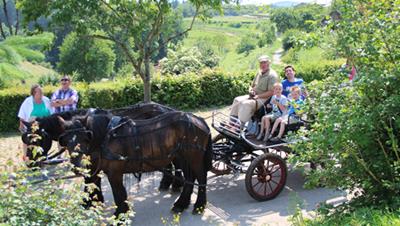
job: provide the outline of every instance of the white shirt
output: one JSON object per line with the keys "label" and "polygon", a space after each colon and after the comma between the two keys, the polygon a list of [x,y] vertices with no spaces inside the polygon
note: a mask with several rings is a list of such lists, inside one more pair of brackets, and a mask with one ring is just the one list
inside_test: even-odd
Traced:
{"label": "white shirt", "polygon": [[[30,96],[26,98],[21,105],[18,113],[18,117],[24,121],[29,122],[30,120],[30,116],[33,110],[33,100],[34,102],[33,96]],[[50,113],[53,113],[53,109],[50,104],[50,99],[43,95],[42,100],[50,111]]]}

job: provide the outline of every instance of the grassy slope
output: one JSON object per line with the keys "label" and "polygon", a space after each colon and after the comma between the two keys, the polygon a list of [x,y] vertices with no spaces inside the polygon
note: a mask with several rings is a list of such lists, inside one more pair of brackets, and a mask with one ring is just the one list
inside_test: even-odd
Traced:
{"label": "grassy slope", "polygon": [[25,80],[27,86],[29,86],[35,83],[37,83],[39,78],[44,75],[52,74],[56,74],[57,73],[53,70],[42,66],[41,65],[33,64],[27,61],[23,61],[17,66],[12,65],[5,63],[1,63],[0,65],[0,71],[2,70],[1,69],[6,70],[6,73],[0,73],[0,78],[4,79],[6,82],[7,86],[10,86],[21,85],[21,80]]}
{"label": "grassy slope", "polygon": [[[281,41],[276,41],[273,45],[260,48],[256,48],[255,50],[251,51],[249,55],[241,54],[236,54],[236,48],[239,43],[241,38],[249,34],[257,34],[256,25],[259,20],[260,19],[248,17],[213,17],[209,23],[200,21],[197,21],[194,26],[192,31],[190,31],[188,36],[184,42],[184,47],[189,47],[194,46],[197,41],[202,38],[213,39],[219,36],[225,37],[225,44],[226,52],[215,51],[221,58],[220,67],[229,72],[234,72],[248,70],[255,70],[257,67],[257,59],[260,55],[267,54],[272,58],[274,52],[281,47]],[[229,24],[235,23],[239,23],[240,21],[243,25],[239,28],[230,27]],[[186,24],[188,24],[189,20],[185,20]],[[218,49],[214,46],[216,51]]]}

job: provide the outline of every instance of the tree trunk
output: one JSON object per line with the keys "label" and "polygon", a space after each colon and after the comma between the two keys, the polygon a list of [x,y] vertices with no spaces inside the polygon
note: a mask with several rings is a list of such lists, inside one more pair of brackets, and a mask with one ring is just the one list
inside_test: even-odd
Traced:
{"label": "tree trunk", "polygon": [[146,57],[145,62],[144,60],[145,68],[144,83],[144,102],[146,103],[151,102],[151,82],[150,65],[150,61],[149,57]]}
{"label": "tree trunk", "polygon": [[6,21],[6,25],[9,27],[9,31],[10,35],[13,35],[12,27],[12,23],[11,25],[8,13],[7,4],[6,0],[3,0],[3,9]]}
{"label": "tree trunk", "polygon": [[0,19],[0,33],[4,40],[6,39],[6,36],[3,29],[2,22]]}
{"label": "tree trunk", "polygon": [[19,18],[20,20],[19,15],[20,14],[18,8],[16,11],[16,20],[15,31],[15,35],[18,35],[19,25]]}

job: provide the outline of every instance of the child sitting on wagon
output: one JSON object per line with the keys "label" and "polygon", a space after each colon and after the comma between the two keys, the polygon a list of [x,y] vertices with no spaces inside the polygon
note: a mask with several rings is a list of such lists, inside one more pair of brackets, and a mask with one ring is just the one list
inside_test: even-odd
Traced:
{"label": "child sitting on wagon", "polygon": [[295,86],[291,88],[291,99],[289,99],[289,109],[287,113],[276,120],[271,131],[271,134],[274,134],[275,131],[280,124],[280,129],[278,134],[277,136],[270,139],[271,142],[277,142],[281,141],[281,139],[285,131],[286,125],[300,122],[300,118],[304,108],[304,102],[301,98],[301,89],[297,86]]}
{"label": "child sitting on wagon", "polygon": [[267,141],[270,135],[269,133],[271,122],[273,122],[279,118],[283,115],[285,115],[287,110],[287,99],[283,94],[282,96],[283,88],[283,87],[281,83],[275,83],[273,87],[274,93],[274,94],[271,98],[270,103],[272,106],[272,112],[262,117],[261,124],[261,129],[260,133],[257,137],[258,141],[259,140]]}

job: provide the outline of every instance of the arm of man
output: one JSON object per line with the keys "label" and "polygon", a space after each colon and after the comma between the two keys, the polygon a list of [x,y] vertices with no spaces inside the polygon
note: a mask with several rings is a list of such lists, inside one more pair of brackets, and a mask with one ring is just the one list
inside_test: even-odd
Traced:
{"label": "arm of man", "polygon": [[53,93],[51,97],[51,101],[50,103],[51,107],[55,108],[58,107],[62,106],[61,101],[62,100],[57,99],[57,91]]}

